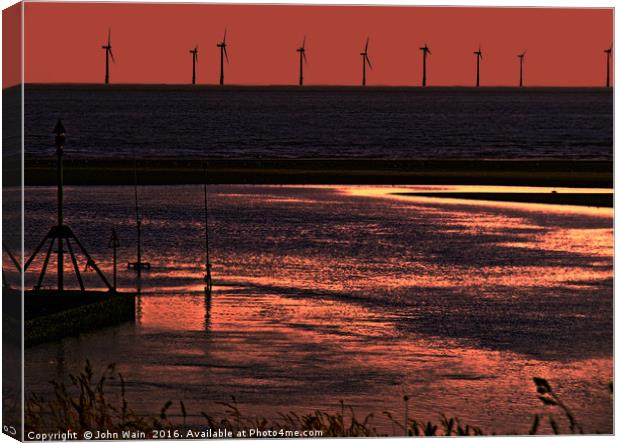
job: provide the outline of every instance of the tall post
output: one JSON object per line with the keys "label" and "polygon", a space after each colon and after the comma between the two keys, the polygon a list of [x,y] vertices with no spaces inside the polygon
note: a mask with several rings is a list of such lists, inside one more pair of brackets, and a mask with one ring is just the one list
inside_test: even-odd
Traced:
{"label": "tall post", "polygon": [[137,230],[137,248],[136,252],[137,256],[136,261],[136,268],[138,279],[141,277],[141,270],[142,266],[141,255],[141,220],[138,203],[138,195],[137,168],[137,161],[135,151],[133,152],[134,160],[134,194],[135,210]]}
{"label": "tall post", "polygon": [[220,53],[221,51],[220,58],[220,85],[224,85],[224,47],[222,44],[220,47]]}
{"label": "tall post", "polygon": [[207,186],[207,172],[206,163],[203,164],[204,180],[204,213],[205,235],[205,269],[204,280],[205,284],[204,288],[205,292],[209,297],[211,295],[212,287],[211,265],[210,261],[209,250],[208,221],[208,209]]}
{"label": "tall post", "polygon": [[113,288],[115,292],[117,288],[117,244],[114,244],[113,247]]}
{"label": "tall post", "polygon": [[134,190],[135,212],[137,236],[136,249],[136,262],[128,262],[128,269],[133,269],[136,271],[138,280],[140,280],[143,268],[148,270],[150,267],[150,263],[146,262],[142,263],[141,240],[141,235],[142,219],[138,199],[138,184],[137,159],[135,149],[132,149],[134,161]]}
{"label": "tall post", "polygon": [[520,60],[520,74],[519,87],[523,87],[523,58],[521,55]]}
{"label": "tall post", "polygon": [[137,221],[137,270],[138,278],[142,277],[141,276],[142,261],[141,260],[141,221],[139,218]]}
{"label": "tall post", "polygon": [[479,87],[480,83],[480,75],[479,77],[480,71],[480,56],[479,54],[475,57],[477,57],[477,62],[476,81],[476,87]]}
{"label": "tall post", "polygon": [[65,138],[65,130],[60,120],[59,120],[54,130],[56,135],[55,142],[56,146],[57,166],[57,224],[59,232],[58,245],[57,283],[58,291],[60,292],[64,290],[64,271],[63,230],[64,223],[63,210],[63,154]]}
{"label": "tall post", "polygon": [[301,51],[299,51],[300,55],[300,70],[299,85],[302,86],[303,86],[303,52]]}
{"label": "tall post", "polygon": [[54,242],[57,242],[57,294],[61,295],[64,291],[64,247],[66,241],[67,251],[72,262],[81,292],[86,291],[79,271],[79,267],[73,250],[71,242],[75,243],[86,259],[86,268],[94,270],[105,285],[109,290],[113,289],[104,275],[69,226],[64,224],[64,208],[63,193],[64,181],[63,160],[65,137],[65,129],[60,119],[52,132],[56,135],[55,139],[57,163],[57,218],[56,225],[54,225],[35,249],[24,265],[23,272],[27,270],[45,243],[49,241],[49,246],[41,270],[38,282],[34,287],[35,292],[40,290],[43,282],[50,258],[53,253]]}
{"label": "tall post", "polygon": [[117,286],[117,249],[120,244],[118,237],[116,233],[115,229],[112,229],[112,235],[109,242],[109,247],[113,247],[113,291],[116,292]]}

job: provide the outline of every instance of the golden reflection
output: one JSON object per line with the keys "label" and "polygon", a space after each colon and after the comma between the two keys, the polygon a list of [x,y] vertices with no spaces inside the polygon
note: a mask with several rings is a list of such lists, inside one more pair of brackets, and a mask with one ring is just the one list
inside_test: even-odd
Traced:
{"label": "golden reflection", "polygon": [[429,196],[399,195],[403,193],[428,192],[439,192],[502,193],[510,192],[529,193],[550,193],[554,191],[559,192],[582,193],[613,194],[612,190],[599,188],[556,188],[534,187],[488,186],[402,186],[398,187],[382,186],[356,186],[339,188],[341,192],[355,196],[385,198],[413,203],[426,204],[456,205],[512,209],[528,211],[542,211],[552,213],[565,213],[580,214],[592,216],[609,217],[613,216],[613,208],[532,203],[475,200],[452,198],[434,198]]}
{"label": "golden reflection", "polygon": [[[216,269],[216,285],[243,284],[306,291],[353,292],[375,290],[394,290],[418,287],[439,288],[454,288],[498,285],[518,287],[577,285],[589,280],[605,280],[613,277],[609,263],[589,259],[586,265],[511,266],[508,259],[504,265],[479,267],[467,264],[451,265],[448,272],[445,264],[430,257],[418,256],[384,255],[369,262],[364,255],[346,257],[296,254],[289,251],[284,255],[274,251],[230,254],[224,250],[219,253]],[[553,189],[559,192],[610,192],[605,189],[538,188],[491,186],[318,186],[301,189],[323,188],[354,197],[374,197],[402,202],[397,209],[412,211],[421,218],[432,216],[436,218],[433,228],[442,234],[469,235],[482,238],[497,235],[499,239],[492,245],[499,248],[513,248],[587,255],[591,257],[613,258],[613,231],[611,224],[613,209],[518,203],[486,202],[393,195],[398,192],[435,191],[499,192],[508,190],[522,192],[547,192]],[[180,251],[168,255],[164,261],[153,263],[154,267],[143,279],[145,292],[201,294],[203,289],[201,267]],[[331,236],[310,239],[315,244],[337,249],[340,245],[346,246],[362,231],[371,242],[381,243],[381,236],[390,232],[390,225],[378,223],[330,225]],[[610,228],[579,228],[541,221],[531,215],[562,214],[610,218]],[[232,194],[244,198],[255,195],[268,202],[313,201],[309,198],[298,198],[296,193],[283,197],[272,194],[239,194]],[[121,272],[119,290],[134,290],[133,275]],[[38,262],[26,276],[26,287],[32,286],[40,268]],[[105,273],[111,273],[111,262],[104,260],[100,264]],[[257,258],[269,265],[249,267],[241,264],[257,263]],[[503,234],[509,234],[510,241],[502,240]],[[511,208],[510,213],[498,209]],[[67,285],[77,287],[77,281]]]}
{"label": "golden reflection", "polygon": [[613,236],[613,229],[609,228],[592,228],[588,229],[562,229],[550,230],[541,234],[532,235],[531,242],[497,243],[505,246],[553,251],[559,251],[586,254],[612,258],[614,253]]}
{"label": "golden reflection", "polygon": [[176,293],[176,295],[157,295],[151,294],[141,296],[141,319],[140,323],[143,328],[152,329],[178,330],[189,331],[197,331],[204,330],[205,326],[205,314],[211,308],[204,299],[204,296],[197,295],[191,296]]}
{"label": "golden reflection", "polygon": [[[456,413],[462,420],[499,432],[517,431],[524,434],[528,429],[509,429],[511,423],[528,426],[533,414],[548,412],[536,397],[531,380],[533,376],[546,378],[567,398],[577,398],[582,392],[579,385],[561,384],[566,380],[595,380],[603,382],[588,389],[589,398],[608,398],[604,381],[613,378],[613,359],[596,357],[568,361],[539,359],[507,350],[496,350],[478,346],[478,342],[445,337],[430,337],[400,330],[399,325],[402,320],[398,312],[372,309],[336,300],[293,298],[262,292],[246,296],[240,295],[214,296],[210,326],[217,340],[207,348],[198,344],[185,348],[170,348],[172,354],[201,363],[197,365],[154,367],[152,376],[188,380],[197,386],[206,387],[212,395],[230,395],[230,385],[242,392],[248,388],[277,389],[285,385],[293,405],[298,394],[304,405],[322,405],[320,409],[332,409],[341,398],[348,404],[358,405],[355,412],[362,414],[384,410],[401,415],[403,393],[412,397],[410,415],[423,420],[437,420],[439,413]],[[170,328],[186,331],[196,330],[200,321],[195,309],[201,305],[197,296],[181,303],[190,318],[179,321],[165,307],[172,303],[170,297],[145,297],[146,320],[143,328]],[[360,389],[348,389],[345,395],[335,398],[332,390],[321,391],[312,388],[314,379],[305,376],[319,372],[359,377],[365,373],[373,383]],[[591,429],[596,426],[608,427],[612,416],[611,401],[575,401],[570,404]],[[243,405],[246,413],[264,415],[282,409],[260,402]],[[264,377],[264,371],[276,371],[277,377]],[[333,383],[338,383],[338,377],[325,377]],[[390,424],[379,419],[376,425],[383,426]],[[498,410],[506,420],[497,421]],[[226,386],[221,394],[219,386]],[[362,377],[355,383],[364,383]]]}
{"label": "golden reflection", "polygon": [[614,192],[607,188],[579,188],[557,187],[536,187],[514,186],[471,185],[418,185],[396,186],[367,186],[361,185],[359,186],[343,187],[346,191],[355,195],[383,195],[387,193],[418,192],[441,192],[498,193],[539,193],[544,194],[554,192],[561,193],[608,194]]}
{"label": "golden reflection", "polygon": [[[283,196],[267,195],[260,193],[222,193],[217,196],[230,199],[233,198],[246,199],[254,197],[264,203],[301,203],[305,204],[310,203],[317,202],[316,200],[308,198],[293,197],[287,196]],[[277,186],[272,186],[266,185],[260,187],[264,188],[273,188]],[[281,188],[280,185],[276,187]]]}

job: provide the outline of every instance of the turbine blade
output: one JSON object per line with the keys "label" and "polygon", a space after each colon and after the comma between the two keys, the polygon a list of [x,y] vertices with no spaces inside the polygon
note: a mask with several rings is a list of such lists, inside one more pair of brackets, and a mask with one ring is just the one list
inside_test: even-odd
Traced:
{"label": "turbine blade", "polygon": [[111,46],[109,50],[110,56],[111,58],[113,63],[115,63],[115,59],[111,48]]}
{"label": "turbine blade", "polygon": [[305,63],[307,63],[307,59],[306,56],[305,51],[302,51],[302,55]]}
{"label": "turbine blade", "polygon": [[367,54],[365,56],[366,63],[367,62],[370,69],[372,69],[372,65],[370,60]]}
{"label": "turbine blade", "polygon": [[428,47],[427,46],[427,51],[429,55],[432,55],[432,53]]}
{"label": "turbine blade", "polygon": [[111,28],[109,28],[108,31],[108,46],[111,46]]}
{"label": "turbine blade", "polygon": [[226,43],[227,30],[225,27],[225,30],[223,38],[223,43]]}
{"label": "turbine blade", "polygon": [[229,63],[229,58],[227,53],[226,46],[223,46],[223,49],[224,53],[227,63]]}
{"label": "turbine blade", "polygon": [[369,41],[369,37],[368,36],[366,42],[364,52],[367,52],[368,50]]}
{"label": "turbine blade", "polygon": [[303,40],[302,45],[302,49],[305,49],[306,38],[305,34]]}

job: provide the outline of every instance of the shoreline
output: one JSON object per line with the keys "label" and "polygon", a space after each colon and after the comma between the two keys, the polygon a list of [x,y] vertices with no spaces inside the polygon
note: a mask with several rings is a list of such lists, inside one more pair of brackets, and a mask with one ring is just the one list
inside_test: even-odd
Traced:
{"label": "shoreline", "polygon": [[[383,159],[347,159],[303,158],[293,159],[271,158],[238,158],[234,159],[218,158],[205,159],[187,158],[153,158],[137,160],[138,185],[172,185],[201,184],[205,182],[205,165],[207,183],[212,184],[351,185],[478,185],[539,186],[585,188],[613,188],[613,162],[606,160],[478,160],[456,159],[448,160],[430,159],[426,160],[416,159],[389,160]],[[66,185],[80,186],[95,185],[134,185],[134,161],[130,159],[98,159],[74,158],[64,160],[64,181]],[[25,174],[24,181],[26,186],[50,186],[56,184],[56,162],[54,157],[42,157],[26,156],[25,161]],[[5,165],[11,165],[10,158],[5,158]]]}
{"label": "shoreline", "polygon": [[400,192],[393,195],[416,197],[425,197],[445,199],[454,199],[484,201],[522,203],[581,206],[607,208],[613,208],[613,193],[542,193],[494,192]]}

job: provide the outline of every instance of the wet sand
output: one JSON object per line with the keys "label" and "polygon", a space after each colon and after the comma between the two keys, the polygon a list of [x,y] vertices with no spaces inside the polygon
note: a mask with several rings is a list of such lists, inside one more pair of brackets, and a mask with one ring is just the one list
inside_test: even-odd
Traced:
{"label": "wet sand", "polygon": [[[51,345],[28,349],[29,375],[27,385],[31,392],[47,392],[48,380],[79,371],[86,358],[99,370],[114,360],[126,380],[130,405],[140,414],[155,415],[166,401],[183,401],[188,411],[187,423],[193,426],[205,425],[201,412],[222,418],[226,408],[216,402],[228,402],[233,395],[241,412],[248,417],[261,417],[277,420],[280,413],[306,414],[316,410],[332,413],[341,411],[340,401],[353,408],[359,420],[372,413],[371,426],[388,435],[402,435],[385,415],[385,410],[401,422],[404,412],[403,395],[409,395],[409,418],[440,423],[441,414],[456,416],[464,423],[481,427],[485,433],[527,434],[534,415],[549,412],[536,397],[532,376],[548,377],[554,387],[560,385],[563,398],[570,398],[570,405],[588,431],[610,433],[611,405],[604,381],[610,378],[611,360],[600,355],[569,361],[547,360],[512,352],[499,353],[495,350],[412,331],[409,314],[359,303],[314,297],[285,296],[237,287],[217,286],[211,299],[200,295],[169,296],[147,295],[142,297],[136,325],[127,324],[115,329],[113,334],[89,333]],[[557,420],[564,432],[569,427],[564,417],[558,415]],[[170,412],[174,420],[181,420],[176,403]],[[575,373],[589,372],[588,380],[575,380]],[[545,421],[539,431],[542,435],[553,433]],[[170,305],[182,308],[171,315]],[[109,390],[119,389],[114,382]],[[59,375],[57,367],[64,365]]]}
{"label": "wet sand", "polygon": [[[210,187],[209,201],[214,290],[211,300],[203,295],[203,190],[201,186],[145,187],[139,190],[144,211],[143,254],[153,265],[141,284],[144,292],[136,304],[136,322],[27,348],[25,378],[30,393],[49,394],[49,380],[59,380],[79,371],[87,358],[98,369],[114,362],[125,377],[130,405],[141,414],[156,414],[167,400],[183,400],[190,414],[188,423],[205,424],[199,412],[222,414],[224,407],[215,403],[236,397],[243,414],[276,418],[278,412],[339,411],[339,400],[354,407],[358,418],[374,412],[373,424],[386,433],[394,432],[383,410],[402,420],[404,394],[410,396],[409,417],[438,421],[441,412],[495,433],[528,432],[534,413],[551,413],[537,398],[531,378],[546,377],[588,432],[613,432],[613,403],[607,387],[613,376],[613,213],[611,209],[438,199],[397,195],[393,193],[437,191],[504,192],[503,188],[334,186],[217,186]],[[134,204],[131,186],[66,187],[67,220],[106,274],[113,268],[108,238],[113,227],[121,238],[120,263],[134,258]],[[26,251],[32,251],[54,214],[55,188],[26,188]],[[119,289],[135,288],[135,275],[124,268],[119,273]],[[25,275],[27,287],[36,282],[41,260]],[[90,273],[84,275],[87,284],[97,277]],[[541,432],[550,433],[547,420]]]}
{"label": "wet sand", "polygon": [[[389,185],[437,184],[588,187],[613,188],[613,165],[612,161],[596,160],[571,161],[557,160],[399,160],[377,159],[273,159],[267,158],[223,159],[157,158],[153,159],[140,159],[137,164],[138,180],[141,185],[167,185],[196,184],[205,182],[205,164],[207,169],[206,180],[210,184],[366,184]],[[131,185],[134,181],[134,162],[130,159],[90,159],[66,158],[64,164],[66,185]],[[55,158],[27,157],[25,163],[25,185],[52,185],[56,183]]]}

